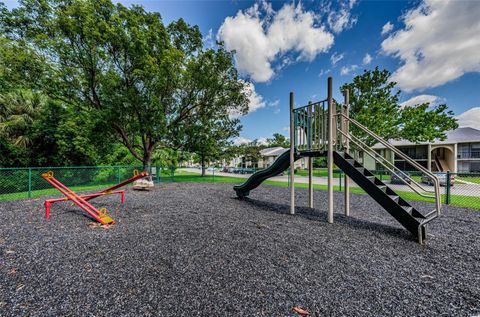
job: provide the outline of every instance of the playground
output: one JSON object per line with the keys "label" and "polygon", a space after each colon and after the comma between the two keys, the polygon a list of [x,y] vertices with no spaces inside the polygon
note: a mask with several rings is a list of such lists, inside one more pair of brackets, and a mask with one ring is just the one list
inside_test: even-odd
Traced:
{"label": "playground", "polygon": [[[248,198],[239,200],[229,184],[208,184],[164,183],[147,192],[125,188],[126,199],[124,205],[116,194],[95,199],[95,205],[106,207],[117,224],[104,227],[87,218],[78,206],[65,202],[52,207],[50,222],[44,219],[42,198],[1,202],[0,243],[0,315],[68,315],[129,316],[140,315],[182,316],[202,315],[219,316],[298,316],[291,307],[300,307],[315,316],[345,316],[376,315],[471,316],[480,313],[480,251],[479,212],[444,205],[442,220],[430,223],[427,244],[419,245],[415,238],[368,196],[351,194],[350,218],[343,215],[343,193],[334,193],[334,224],[327,223],[327,191],[314,191],[314,210],[308,208],[308,189],[295,190],[296,215],[289,215],[289,188],[263,185],[251,192]],[[434,205],[426,203],[417,203],[426,208]]]}

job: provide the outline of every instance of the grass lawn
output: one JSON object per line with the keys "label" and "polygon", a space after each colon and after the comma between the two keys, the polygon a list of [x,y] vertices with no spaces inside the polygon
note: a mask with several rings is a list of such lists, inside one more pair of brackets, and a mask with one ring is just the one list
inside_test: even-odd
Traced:
{"label": "grass lawn", "polygon": [[464,181],[466,182],[480,184],[480,175],[476,176],[469,176],[457,175],[456,178],[457,181]]}
{"label": "grass lawn", "polygon": [[[245,178],[225,176],[215,176],[209,175],[202,177],[198,174],[189,172],[178,171],[174,177],[174,181],[179,182],[199,182],[237,183],[241,183],[246,180]],[[476,197],[456,195],[451,195],[451,205],[475,209],[480,210],[480,197]],[[402,191],[396,191],[400,196],[406,200],[433,202],[432,200],[418,195],[417,193]],[[263,184],[275,186],[287,187],[289,183],[285,182],[267,180]],[[360,187],[351,187],[349,192],[359,194],[366,194]],[[302,183],[296,183],[294,188],[308,188],[308,184]],[[314,184],[314,189],[327,190],[327,185],[320,185]],[[341,186],[335,185],[333,190],[340,191],[344,189],[339,187]],[[442,195],[442,202],[445,202],[445,195]]]}
{"label": "grass lawn", "polygon": [[[115,183],[111,183],[109,184],[94,185],[84,186],[76,186],[68,187],[72,190],[76,192],[95,190],[98,190],[106,188],[110,186],[115,185]],[[52,187],[52,188],[43,189],[39,190],[33,190],[31,193],[31,198],[46,196],[61,195],[61,193],[56,189]],[[3,194],[0,195],[0,201],[5,200],[12,200],[29,198],[27,190],[26,192],[22,192]]]}
{"label": "grass lawn", "polygon": [[[231,176],[222,176],[206,175],[202,177],[201,174],[183,171],[175,171],[173,178],[170,174],[160,175],[160,182],[211,183],[218,183],[239,184],[244,182],[246,178]],[[451,205],[475,209],[480,210],[480,197],[476,197],[456,195],[451,195]],[[424,198],[413,192],[397,191],[400,196],[407,200],[433,202],[431,199]],[[32,198],[44,196],[61,195],[55,188],[44,189],[32,191],[31,196]],[[70,187],[73,191],[77,192],[102,189],[115,184],[108,184],[85,186],[76,186]],[[19,192],[0,195],[0,200],[12,200],[29,198],[27,192]],[[287,187],[289,183],[285,182],[266,180],[265,184],[274,186]],[[366,194],[361,188],[355,187],[350,188],[351,193],[362,194]],[[320,185],[314,184],[314,189],[327,190],[327,185]],[[308,184],[302,183],[296,183],[295,188],[308,188]],[[340,191],[344,189],[335,184],[334,191]],[[445,202],[445,195],[442,195],[442,202]],[[386,180],[384,174],[381,179]],[[323,173],[323,171],[318,172]]]}
{"label": "grass lawn", "polygon": [[[328,172],[326,168],[317,168],[313,170],[313,176],[318,177],[326,177],[328,176]],[[308,176],[308,170],[296,170],[295,175],[304,176]],[[338,178],[340,176],[341,172],[338,170],[334,170],[334,178]]]}

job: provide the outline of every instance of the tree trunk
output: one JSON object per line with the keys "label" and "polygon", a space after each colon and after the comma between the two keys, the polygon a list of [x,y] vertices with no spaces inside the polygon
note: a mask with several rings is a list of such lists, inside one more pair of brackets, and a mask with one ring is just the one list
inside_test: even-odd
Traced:
{"label": "tree trunk", "polygon": [[205,158],[202,154],[201,159],[202,172],[201,175],[202,177],[205,176]]}
{"label": "tree trunk", "polygon": [[143,170],[146,172],[151,173],[151,152],[145,152],[143,158],[142,162],[143,164]]}

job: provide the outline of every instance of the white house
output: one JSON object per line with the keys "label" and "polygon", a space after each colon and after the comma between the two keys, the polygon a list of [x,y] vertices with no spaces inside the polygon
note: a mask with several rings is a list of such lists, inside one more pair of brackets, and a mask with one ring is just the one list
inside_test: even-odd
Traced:
{"label": "white house", "polygon": [[[256,166],[252,166],[252,162],[245,161],[244,157],[236,157],[230,162],[230,166],[254,167],[261,169],[266,168],[272,165],[275,160],[282,154],[289,150],[282,147],[274,147],[270,148],[267,148],[260,150],[260,155],[261,159],[257,162]],[[306,157],[296,161],[295,164],[295,168],[301,168],[303,169],[308,167]]]}

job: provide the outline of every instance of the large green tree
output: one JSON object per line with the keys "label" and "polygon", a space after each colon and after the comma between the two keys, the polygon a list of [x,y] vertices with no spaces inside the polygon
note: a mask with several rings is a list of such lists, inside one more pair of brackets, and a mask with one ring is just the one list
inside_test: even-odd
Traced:
{"label": "large green tree", "polygon": [[243,81],[239,81],[232,54],[222,48],[205,50],[202,46],[202,37],[198,27],[189,25],[180,19],[165,27],[159,14],[147,12],[140,6],[125,7],[119,3],[115,5],[109,0],[64,1],[48,0],[23,0],[19,7],[7,13],[3,12],[0,22],[8,37],[12,39],[21,39],[35,49],[36,54],[45,57],[50,68],[47,75],[36,81],[39,88],[52,98],[62,101],[103,122],[104,134],[114,133],[134,157],[142,162],[145,168],[149,167],[155,150],[161,148],[180,148],[186,144],[188,122],[200,112],[212,120],[224,119],[224,113],[235,111],[241,113],[246,111],[248,99]]}
{"label": "large green tree", "polygon": [[41,110],[44,105],[45,101],[42,95],[28,90],[19,90],[1,94],[0,95],[0,132],[4,137],[5,139],[9,140],[15,145],[24,148],[31,145],[31,130],[33,126],[33,122],[39,118]]}
{"label": "large green tree", "polygon": [[289,139],[288,139],[283,135],[279,133],[274,133],[272,137],[267,139],[267,145],[270,147],[279,147],[288,148],[290,145]]}
{"label": "large green tree", "polygon": [[[442,140],[446,137],[445,132],[459,127],[452,111],[444,104],[433,106],[428,103],[406,107],[402,107],[399,102],[401,91],[396,87],[396,83],[390,80],[391,73],[387,70],[381,70],[377,67],[373,70],[365,70],[363,74],[354,77],[351,83],[344,84],[341,88],[342,93],[347,88],[350,94],[350,116],[380,136],[386,139],[405,139],[413,142],[432,141],[438,138]],[[376,141],[351,125],[351,129],[369,145],[373,145]]]}
{"label": "large green tree", "polygon": [[202,176],[205,176],[205,169],[208,163],[219,160],[223,157],[228,157],[229,153],[228,149],[231,144],[231,139],[239,134],[241,127],[238,119],[229,118],[228,114],[225,114],[224,117],[219,120],[211,120],[207,117],[200,115],[192,122],[189,125],[188,130],[188,138],[187,147],[188,151],[195,153],[198,157],[202,167]]}

